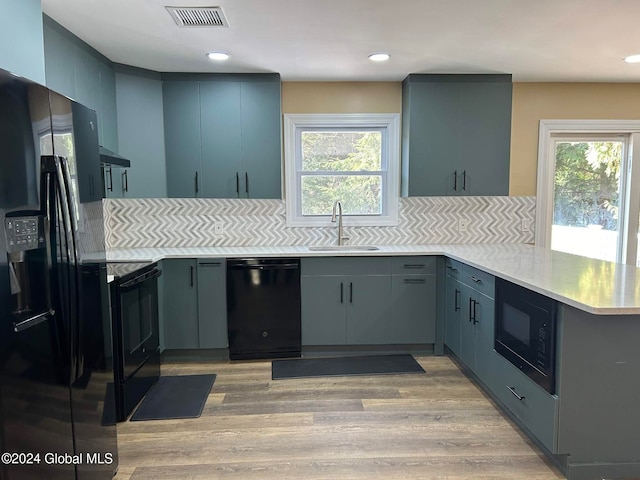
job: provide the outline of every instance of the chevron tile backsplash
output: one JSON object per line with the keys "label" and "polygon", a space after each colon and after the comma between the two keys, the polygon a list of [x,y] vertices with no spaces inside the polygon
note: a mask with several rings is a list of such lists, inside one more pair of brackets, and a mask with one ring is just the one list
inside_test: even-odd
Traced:
{"label": "chevron tile backsplash", "polygon": [[[336,242],[336,227],[327,220],[327,227],[287,227],[285,220],[285,203],[280,200],[215,199],[105,199],[104,203],[107,248],[121,248],[298,245],[328,245]],[[345,234],[350,237],[350,244],[373,244],[383,245],[498,242],[503,243],[530,243],[534,242],[535,197],[411,197],[400,199],[399,225],[391,227],[345,227]],[[462,218],[468,220],[467,232],[458,231],[458,220]],[[223,222],[223,235],[215,235],[213,222]],[[528,219],[529,231],[522,231],[522,219]]]}

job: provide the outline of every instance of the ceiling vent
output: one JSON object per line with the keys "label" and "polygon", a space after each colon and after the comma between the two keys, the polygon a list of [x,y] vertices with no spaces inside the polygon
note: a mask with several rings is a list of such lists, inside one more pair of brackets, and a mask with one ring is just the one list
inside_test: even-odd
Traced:
{"label": "ceiling vent", "polygon": [[228,28],[228,22],[221,8],[219,7],[172,7],[166,6],[167,9],[179,27],[221,27]]}

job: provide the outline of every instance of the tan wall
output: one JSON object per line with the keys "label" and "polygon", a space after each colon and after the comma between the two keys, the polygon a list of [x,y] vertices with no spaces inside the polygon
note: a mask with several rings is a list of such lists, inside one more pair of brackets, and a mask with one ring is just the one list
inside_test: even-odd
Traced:
{"label": "tan wall", "polygon": [[[510,196],[530,196],[536,194],[538,128],[540,119],[640,119],[640,84],[596,83],[513,83],[513,96],[510,175]],[[282,82],[282,108],[284,113],[401,113],[402,99],[402,86],[400,82]]]}
{"label": "tan wall", "polygon": [[536,185],[539,123],[540,119],[640,119],[640,84],[590,83],[514,83],[513,90],[510,177],[510,196],[527,196],[536,194]]}
{"label": "tan wall", "polygon": [[282,109],[284,114],[331,113],[401,113],[402,101],[402,86],[400,82],[282,82]]}

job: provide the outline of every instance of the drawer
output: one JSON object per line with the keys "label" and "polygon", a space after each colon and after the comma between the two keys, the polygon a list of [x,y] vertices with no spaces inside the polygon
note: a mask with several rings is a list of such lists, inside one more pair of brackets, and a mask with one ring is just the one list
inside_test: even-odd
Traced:
{"label": "drawer", "polygon": [[494,276],[476,268],[468,265],[463,265],[461,281],[467,285],[481,293],[485,294],[491,298],[495,298],[495,280]]}
{"label": "drawer", "polygon": [[392,270],[392,274],[396,275],[399,274],[404,275],[406,274],[410,275],[417,274],[436,274],[436,268],[437,256],[400,256],[398,257],[391,257]]}
{"label": "drawer", "polygon": [[458,279],[462,278],[463,268],[463,264],[460,262],[446,257],[445,264],[445,272],[447,276]]}
{"label": "drawer", "polygon": [[391,271],[391,257],[305,257],[301,259],[301,275],[305,276],[314,275],[389,275]]}
{"label": "drawer", "polygon": [[493,373],[487,383],[493,393],[507,410],[512,414],[552,453],[556,453],[557,421],[557,413],[558,401],[557,397],[548,393],[498,353],[493,351]]}

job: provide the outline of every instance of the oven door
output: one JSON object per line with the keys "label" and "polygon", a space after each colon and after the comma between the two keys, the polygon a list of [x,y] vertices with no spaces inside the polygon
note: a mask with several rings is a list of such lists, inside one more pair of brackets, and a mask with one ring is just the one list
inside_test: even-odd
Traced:
{"label": "oven door", "polygon": [[497,278],[496,283],[496,304],[495,349],[499,353],[550,393],[554,394],[555,384],[555,347],[556,325],[556,301],[527,289]]}
{"label": "oven door", "polygon": [[155,268],[139,275],[134,278],[119,285],[120,320],[122,341],[121,359],[122,373],[121,381],[125,381],[134,374],[149,357],[157,352],[159,345],[157,279],[161,273],[159,269]]}

